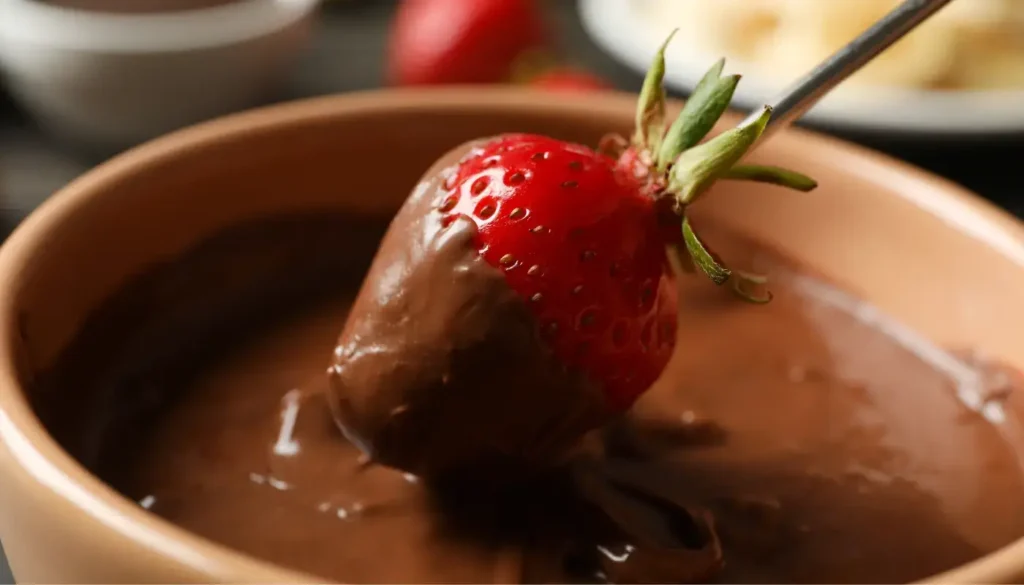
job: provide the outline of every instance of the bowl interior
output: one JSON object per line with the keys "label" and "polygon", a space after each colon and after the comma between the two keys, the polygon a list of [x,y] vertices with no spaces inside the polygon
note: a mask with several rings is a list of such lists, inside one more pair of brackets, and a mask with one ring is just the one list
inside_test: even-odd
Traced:
{"label": "bowl interior", "polygon": [[[448,90],[432,92],[380,93],[310,101],[242,114],[174,134],[112,161],[70,185],[19,228],[0,256],[0,273],[6,288],[0,304],[1,414],[6,417],[8,456],[0,449],[0,463],[12,469],[13,485],[0,493],[9,509],[14,492],[36,482],[30,468],[42,460],[65,475],[55,493],[72,484],[92,497],[62,506],[86,511],[93,518],[74,529],[95,538],[96,518],[111,533],[135,542],[149,534],[149,552],[168,568],[162,581],[192,577],[234,580],[294,580],[302,578],[219,548],[151,517],[101,484],[75,463],[39,428],[21,392],[62,353],[94,309],[135,274],[157,262],[173,258],[213,234],[246,221],[304,212],[340,211],[355,216],[391,217],[424,169],[441,153],[468,139],[509,131],[541,132],[592,145],[610,130],[627,133],[632,123],[632,96],[588,97],[585,109],[574,99],[493,90]],[[823,188],[809,194],[783,192],[771,187],[723,183],[697,207],[697,219],[711,217],[775,248],[869,302],[939,345],[976,349],[1023,369],[1024,361],[1024,232],[1018,223],[941,180],[830,139],[795,131],[781,134],[752,157],[761,163],[794,166],[818,179]],[[990,581],[1013,579],[1024,569],[1024,551],[1005,550],[967,567],[954,577]],[[14,449],[11,432],[23,438],[24,448]],[[1020,408],[1020,396],[1011,398],[1009,408]],[[15,520],[10,518],[3,527],[5,537]],[[26,554],[14,543],[12,557]]]}

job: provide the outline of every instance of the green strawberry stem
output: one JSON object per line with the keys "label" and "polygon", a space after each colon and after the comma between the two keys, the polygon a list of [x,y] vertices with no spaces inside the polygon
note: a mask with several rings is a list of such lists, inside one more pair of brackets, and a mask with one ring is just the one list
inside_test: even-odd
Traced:
{"label": "green strawberry stem", "polygon": [[658,50],[661,59],[656,58],[645,78],[641,91],[635,121],[635,132],[633,142],[645,151],[652,152],[658,151],[664,134],[665,116],[665,94],[663,86],[663,80],[665,68],[664,51],[678,30],[674,29],[669,35]]}
{"label": "green strawberry stem", "polygon": [[673,247],[669,249],[670,262],[676,272],[693,272],[690,266],[695,265],[717,285],[731,283],[733,292],[749,302],[761,304],[769,302],[772,298],[770,290],[759,296],[752,291],[768,282],[765,277],[732,270],[725,267],[698,237],[690,225],[689,218],[684,217],[682,225],[684,244],[692,264],[688,266],[682,259],[678,249]]}
{"label": "green strawberry stem", "polygon": [[736,164],[761,135],[770,118],[772,110],[769,106],[763,106],[761,114],[750,122],[726,131],[703,143],[683,151],[675,160],[669,173],[668,192],[675,195],[677,204],[684,205],[690,204],[719,178]]}
{"label": "green strawberry stem", "polygon": [[759,116],[701,143],[727,109],[740,79],[738,75],[723,76],[724,58],[715,63],[698,83],[680,114],[665,132],[665,95],[663,84],[666,48],[677,31],[673,31],[658,50],[642,87],[636,114],[636,126],[632,143],[641,161],[651,165],[652,182],[660,186],[656,196],[672,198],[674,211],[680,216],[685,257],[676,245],[669,248],[670,261],[677,270],[692,271],[695,266],[717,285],[731,283],[733,290],[743,298],[752,302],[768,302],[772,295],[755,295],[752,291],[765,283],[765,278],[728,269],[699,237],[686,214],[687,208],[718,180],[742,180],[774,184],[802,191],[811,191],[818,185],[813,179],[794,171],[771,166],[737,164],[760,137],[772,115],[771,106],[763,106]]}
{"label": "green strawberry stem", "polygon": [[658,153],[656,164],[659,171],[664,172],[670,164],[686,150],[696,145],[705,137],[728,107],[740,79],[740,75],[721,76],[726,61],[722,58],[711,68],[698,84],[684,106],[683,110],[672,125]]}
{"label": "green strawberry stem", "polygon": [[773,184],[805,192],[811,191],[817,187],[817,182],[805,175],[779,167],[760,165],[735,165],[722,174],[721,179],[745,180]]}
{"label": "green strawberry stem", "polygon": [[682,223],[682,231],[685,246],[695,264],[717,285],[725,284],[731,276],[731,271],[720,264],[713,256],[702,241],[697,237],[690,224],[689,218],[684,217]]}

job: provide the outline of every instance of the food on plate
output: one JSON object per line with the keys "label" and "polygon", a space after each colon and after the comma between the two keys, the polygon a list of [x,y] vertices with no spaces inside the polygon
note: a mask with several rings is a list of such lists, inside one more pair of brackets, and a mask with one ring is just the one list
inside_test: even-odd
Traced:
{"label": "food on plate", "polygon": [[[657,30],[678,26],[690,46],[711,54],[723,54],[752,67],[751,72],[788,79],[803,74],[899,4],[900,0],[643,0],[630,4]],[[1017,0],[968,0],[953,2],[850,78],[849,84],[938,89],[1003,89],[1024,87],[1024,3]]]}

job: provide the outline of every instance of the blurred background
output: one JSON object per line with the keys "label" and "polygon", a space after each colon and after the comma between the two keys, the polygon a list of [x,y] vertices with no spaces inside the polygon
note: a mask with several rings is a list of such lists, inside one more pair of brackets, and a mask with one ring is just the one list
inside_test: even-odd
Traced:
{"label": "blurred background", "polygon": [[[404,0],[0,0],[0,235],[6,236],[31,210],[69,180],[124,149],[180,127],[231,112],[279,101],[392,86],[480,83],[525,85],[548,92],[637,91],[654,51],[672,28],[681,28],[669,50],[666,82],[672,95],[684,97],[711,63],[723,54],[730,59],[726,70],[745,74],[735,99],[737,107],[750,108],[765,100],[893,7],[898,0]],[[1024,0],[958,0],[818,105],[802,123],[904,159],[964,185],[1022,218],[1024,213],[1024,73]],[[11,580],[0,554],[0,583]]]}
{"label": "blurred background", "polygon": [[[277,101],[396,85],[460,83],[509,83],[533,85],[547,91],[599,91],[602,86],[636,92],[654,50],[671,28],[682,28],[669,50],[667,82],[671,93],[682,97],[718,55],[729,56],[728,70],[745,74],[736,97],[736,106],[752,108],[897,4],[892,0],[313,0],[0,0],[0,217],[4,234],[58,187],[114,153],[167,131],[218,115]],[[963,184],[1019,215],[1024,214],[1024,180],[1014,166],[1024,152],[1024,0],[958,0],[815,108],[804,123],[910,161]]]}

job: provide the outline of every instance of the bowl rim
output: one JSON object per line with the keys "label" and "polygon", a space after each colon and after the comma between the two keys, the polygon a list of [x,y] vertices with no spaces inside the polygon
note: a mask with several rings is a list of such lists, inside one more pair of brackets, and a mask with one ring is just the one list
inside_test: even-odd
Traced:
{"label": "bowl rim", "polygon": [[[518,114],[579,115],[580,97],[555,95],[528,89],[449,87],[399,90],[375,90],[300,100],[246,111],[185,128],[132,149],[105,162],[60,189],[18,226],[0,249],[0,289],[15,289],[36,250],[50,240],[50,235],[119,178],[200,145],[209,147],[295,124],[397,110]],[[119,535],[212,579],[229,581],[318,582],[323,580],[261,560],[192,533],[150,513],[109,487],[72,458],[47,432],[31,408],[17,378],[16,348],[10,335],[0,334],[0,447],[10,455],[9,462],[55,497],[65,500],[109,534]],[[915,189],[902,189],[905,198],[947,222],[952,230],[964,232],[1009,257],[1024,271],[1024,223],[956,184],[895,159],[839,139],[793,127],[777,135],[773,140],[811,142],[837,166],[854,159],[883,174],[885,182],[919,186],[926,195],[919,198],[905,194]],[[1006,582],[1024,568],[1024,535],[995,552],[920,582]],[[588,116],[618,117],[633,110],[636,95],[614,91],[586,96]],[[0,333],[17,329],[16,294],[0,294]]]}
{"label": "bowl rim", "polygon": [[0,25],[0,35],[33,46],[102,53],[159,53],[206,49],[242,43],[271,34],[304,18],[320,4],[321,0],[241,0],[218,6],[169,12],[141,13],[119,13],[70,8],[45,4],[39,0],[4,0]]}

